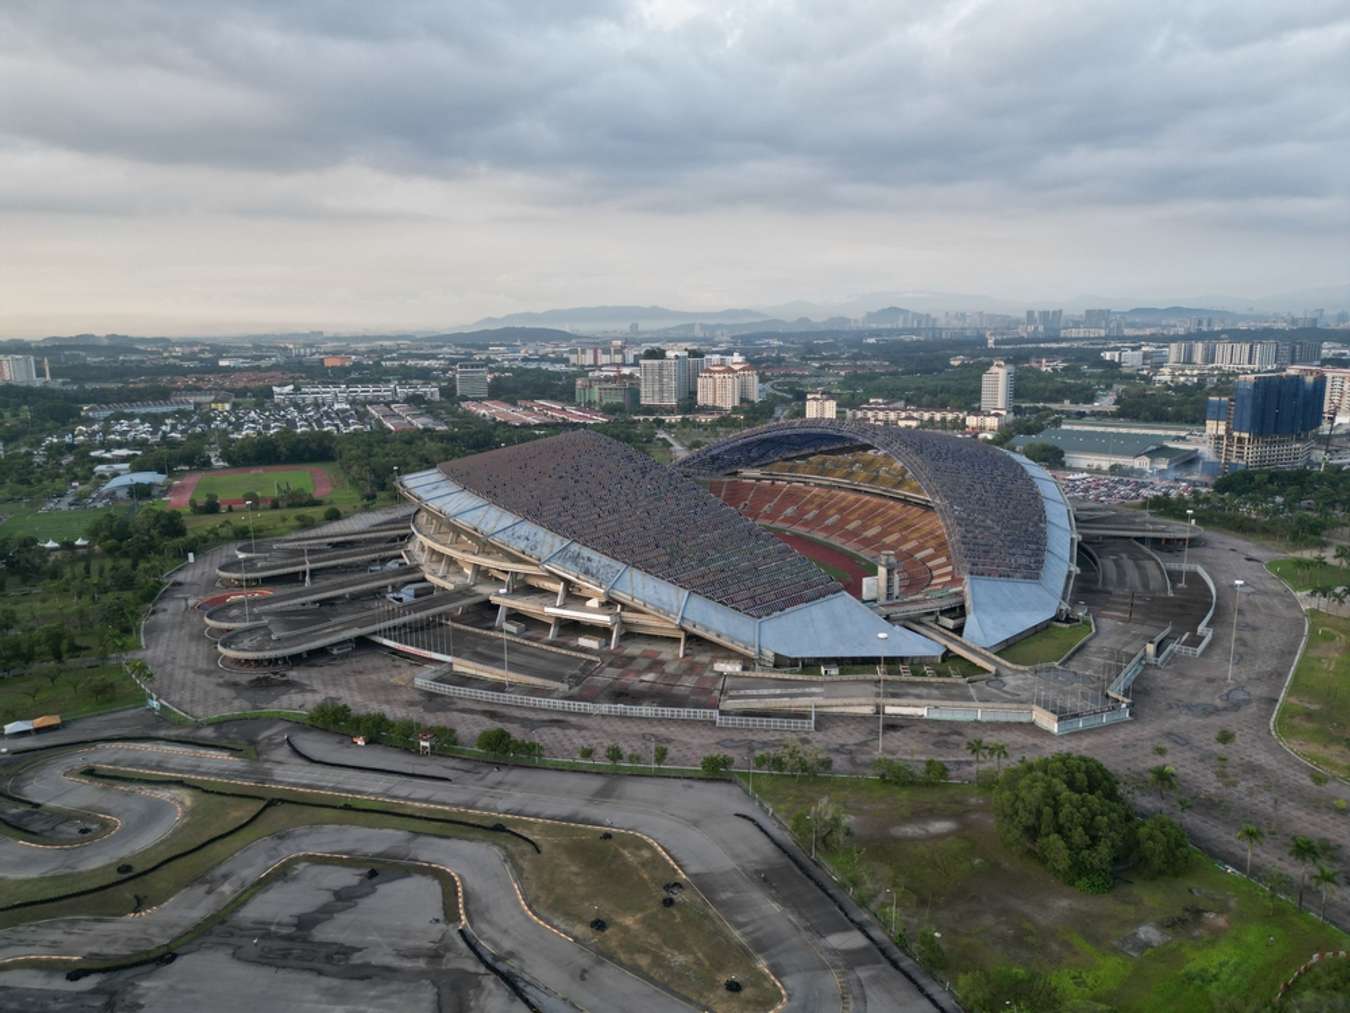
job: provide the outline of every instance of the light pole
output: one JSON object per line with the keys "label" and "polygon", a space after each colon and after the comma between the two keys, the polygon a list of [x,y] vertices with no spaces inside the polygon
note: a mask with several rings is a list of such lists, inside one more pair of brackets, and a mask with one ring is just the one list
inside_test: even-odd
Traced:
{"label": "light pole", "polygon": [[896,891],[892,888],[888,887],[882,892],[885,894],[890,894],[891,900],[891,908],[890,933],[893,941],[896,935],[896,924],[897,920],[896,905],[897,904]]}
{"label": "light pole", "polygon": [[889,638],[889,634],[885,632],[878,632],[877,637],[881,643],[882,659],[880,670],[878,713],[878,756],[882,755],[883,743],[885,704],[884,696],[885,690],[884,686],[885,672],[885,650],[886,642]]}
{"label": "light pole", "polygon": [[[506,615],[503,611],[501,631],[503,654],[503,663],[505,674],[505,691],[509,694],[511,685],[510,681],[508,647],[506,624]],[[504,596],[509,593],[509,587],[501,587],[498,592]]]}
{"label": "light pole", "polygon": [[816,820],[814,814],[808,813],[807,818],[811,824],[812,832],[812,838],[811,857],[814,862],[816,859],[816,842],[817,838],[816,829]]}
{"label": "light pole", "polygon": [[1235,646],[1239,612],[1241,588],[1245,585],[1245,581],[1241,579],[1234,579],[1235,603],[1232,634],[1230,644],[1230,655],[1227,680],[1230,685],[1232,681],[1235,652]]}
{"label": "light pole", "polygon": [[1188,524],[1187,535],[1184,544],[1184,552],[1182,578],[1179,586],[1183,588],[1187,587],[1187,574],[1189,543],[1193,535],[1194,519],[1194,510],[1188,508],[1186,512],[1188,520]]}

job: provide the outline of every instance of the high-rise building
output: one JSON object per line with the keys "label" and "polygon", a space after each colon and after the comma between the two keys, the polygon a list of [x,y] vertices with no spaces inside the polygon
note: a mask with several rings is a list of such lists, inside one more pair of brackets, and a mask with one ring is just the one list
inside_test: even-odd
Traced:
{"label": "high-rise building", "polygon": [[38,377],[34,357],[25,355],[0,355],[0,383],[31,385],[38,383]]}
{"label": "high-rise building", "polygon": [[668,408],[675,408],[688,397],[689,385],[689,359],[684,355],[674,356],[667,355],[661,358],[644,358],[640,360],[640,404],[644,406]]}
{"label": "high-rise building", "polygon": [[1290,368],[1289,373],[1310,376],[1321,376],[1325,378],[1326,388],[1323,404],[1323,418],[1328,421],[1345,422],[1350,421],[1350,368],[1324,368],[1319,366],[1295,365]]}
{"label": "high-rise building", "polygon": [[834,420],[837,416],[837,402],[834,397],[822,391],[807,392],[805,404],[805,417],[809,419],[813,418]]}
{"label": "high-rise building", "polygon": [[743,362],[735,365],[715,364],[702,369],[697,378],[697,405],[732,409],[743,401],[756,401],[758,397],[758,373],[750,366]]}
{"label": "high-rise building", "polygon": [[1254,468],[1292,468],[1306,465],[1313,443],[1313,436],[1322,423],[1327,383],[1325,376],[1299,372],[1282,374],[1248,375],[1237,378],[1233,396],[1208,398],[1206,409],[1206,432],[1211,449],[1225,472],[1237,467]]}
{"label": "high-rise building", "polygon": [[1014,381],[1015,367],[1002,360],[996,360],[992,366],[982,375],[980,412],[1007,411],[1011,409],[1014,395]]}
{"label": "high-rise building", "polygon": [[456,368],[456,395],[462,398],[479,400],[489,398],[489,377],[487,368],[462,366]]}

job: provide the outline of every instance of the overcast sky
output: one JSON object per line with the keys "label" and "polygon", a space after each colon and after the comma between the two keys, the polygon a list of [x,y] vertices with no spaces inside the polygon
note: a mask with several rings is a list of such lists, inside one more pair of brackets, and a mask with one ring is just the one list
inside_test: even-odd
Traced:
{"label": "overcast sky", "polygon": [[86,331],[179,334],[291,329],[368,330],[455,325],[510,311],[603,303],[656,303],[690,310],[842,298],[877,290],[936,290],[1051,303],[1091,297],[1162,302],[1202,294],[1252,296],[1350,281],[1350,9],[1343,0],[893,2],[737,0],[567,0],[289,3],[206,0],[13,0],[0,6],[0,336]]}

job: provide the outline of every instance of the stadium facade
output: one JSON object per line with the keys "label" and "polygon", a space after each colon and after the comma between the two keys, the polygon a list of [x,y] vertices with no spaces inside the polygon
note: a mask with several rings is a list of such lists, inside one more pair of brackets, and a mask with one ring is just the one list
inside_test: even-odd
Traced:
{"label": "stadium facade", "polygon": [[950,552],[950,581],[964,598],[966,640],[993,648],[1049,621],[1065,605],[1073,572],[1074,525],[1067,503],[1051,477],[1026,459],[983,443],[920,430],[900,430],[814,419],[759,427],[704,448],[672,468],[599,433],[577,431],[468,457],[400,478],[400,490],[416,507],[407,555],[433,584],[449,589],[498,584],[491,598],[502,621],[512,612],[548,623],[554,636],[564,623],[575,623],[615,644],[626,633],[709,640],[764,665],[892,658],[937,658],[944,648],[917,629],[891,623],[809,559],[708,490],[710,481],[781,460],[864,447],[888,455],[912,476],[922,492],[913,498],[937,514]]}

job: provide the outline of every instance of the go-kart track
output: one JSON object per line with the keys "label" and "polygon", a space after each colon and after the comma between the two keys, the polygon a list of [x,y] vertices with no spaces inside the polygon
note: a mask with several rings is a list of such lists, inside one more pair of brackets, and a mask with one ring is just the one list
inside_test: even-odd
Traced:
{"label": "go-kart track", "polygon": [[[431,1011],[448,987],[458,1007],[479,1010],[691,1010],[697,1005],[601,956],[590,944],[556,929],[532,908],[504,851],[493,843],[369,826],[328,825],[321,821],[250,841],[155,907],[121,916],[63,916],[0,928],[0,987],[10,1008],[54,1010],[125,1008],[233,1013],[242,1004],[259,1012],[339,1009]],[[251,760],[199,730],[192,739],[92,742],[76,736],[167,734],[149,715],[100,719],[19,747],[0,762],[0,776],[10,797],[51,811],[52,839],[20,841],[0,834],[0,876],[12,881],[119,867],[125,877],[148,874],[140,856],[165,840],[185,814],[181,793],[146,788],[148,778],[206,778],[240,792],[280,788],[318,793],[338,811],[349,801],[416,803],[426,814],[444,812],[478,827],[503,819],[526,833],[539,820],[643,834],[667,853],[680,877],[710,901],[776,984],[776,1010],[955,1011],[955,1003],[826,878],[802,861],[791,843],[730,784],[513,769],[353,746],[330,734],[253,723],[259,759]],[[460,890],[458,923],[443,924],[426,883],[314,864],[344,859],[351,863],[400,863],[413,878],[436,869],[454,876]],[[70,844],[68,822],[90,822],[96,813],[111,829],[83,844]],[[204,931],[182,938],[266,878],[262,890]],[[595,911],[610,911],[616,901],[595,883]],[[340,932],[338,918],[348,909],[359,917]],[[121,966],[82,974],[84,964]],[[150,950],[159,958],[127,967]],[[0,900],[0,915],[17,910]]]}

